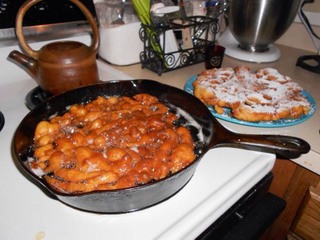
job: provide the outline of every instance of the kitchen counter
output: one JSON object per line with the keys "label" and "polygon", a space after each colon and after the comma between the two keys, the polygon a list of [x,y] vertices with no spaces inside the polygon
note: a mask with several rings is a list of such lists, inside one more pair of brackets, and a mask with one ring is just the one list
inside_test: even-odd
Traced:
{"label": "kitchen counter", "polygon": [[[311,146],[311,151],[307,154],[305,154],[298,158],[291,160],[298,164],[320,175],[320,111],[318,109],[311,118],[300,124],[288,127],[272,128],[261,128],[245,126],[224,121],[225,120],[219,120],[220,123],[230,130],[241,133],[258,134],[277,134],[294,136],[299,137],[307,141]],[[225,56],[222,67],[235,67],[243,64],[250,66],[253,71],[259,68],[270,67],[278,69],[281,74],[289,76],[297,82],[309,93],[310,93],[316,102],[317,108],[320,106],[320,74],[313,73],[296,66],[296,61],[299,56],[311,54],[314,54],[306,51],[280,45],[276,45],[280,48],[281,55],[280,59],[275,62],[269,63],[261,63],[261,64],[242,61],[226,56]],[[150,79],[159,81],[179,88],[183,88],[188,79],[192,76],[204,70],[204,63],[198,64],[164,73],[160,76],[153,72],[147,69],[142,69],[140,64],[137,64],[129,66],[113,66],[113,67],[135,79]]]}

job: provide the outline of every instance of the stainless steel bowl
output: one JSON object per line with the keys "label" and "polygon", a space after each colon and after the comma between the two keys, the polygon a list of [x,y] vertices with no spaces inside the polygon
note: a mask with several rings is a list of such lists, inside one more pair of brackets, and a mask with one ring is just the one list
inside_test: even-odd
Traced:
{"label": "stainless steel bowl", "polygon": [[240,45],[240,48],[246,50],[253,52],[263,52],[268,50],[268,46],[273,43],[284,34],[293,21],[299,8],[300,0],[234,0],[230,2],[229,19],[229,27],[231,32]]}

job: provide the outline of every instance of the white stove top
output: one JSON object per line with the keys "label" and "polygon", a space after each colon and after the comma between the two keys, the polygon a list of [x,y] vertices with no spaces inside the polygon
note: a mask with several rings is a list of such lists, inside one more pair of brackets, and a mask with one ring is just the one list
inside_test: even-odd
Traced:
{"label": "white stove top", "polygon": [[[0,134],[1,157],[0,168],[0,187],[2,191],[0,199],[0,239],[43,239],[47,240],[64,239],[167,239],[193,239],[197,236],[228,209],[273,168],[275,156],[271,154],[227,148],[219,148],[209,151],[203,158],[197,168],[195,174],[188,184],[179,192],[168,200],[150,208],[133,213],[113,215],[93,214],[76,210],[48,197],[37,187],[29,181],[17,168],[11,155],[11,142],[15,129],[23,118],[29,111],[24,103],[26,94],[38,85],[21,69],[5,59],[10,51],[19,48],[15,47],[0,48],[0,108],[6,119],[5,125]],[[102,80],[119,79],[130,79],[130,77],[99,61],[99,73]],[[40,44],[34,44],[34,48]]]}

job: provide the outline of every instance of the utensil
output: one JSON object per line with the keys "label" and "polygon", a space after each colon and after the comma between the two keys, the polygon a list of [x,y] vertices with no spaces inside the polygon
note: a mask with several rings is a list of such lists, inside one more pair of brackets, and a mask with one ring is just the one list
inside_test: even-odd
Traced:
{"label": "utensil", "polygon": [[[35,108],[20,122],[13,139],[13,152],[19,167],[28,178],[51,196],[75,208],[87,211],[103,213],[111,213],[130,212],[146,208],[164,201],[175,194],[188,183],[196,169],[197,165],[205,153],[212,148],[225,146],[277,153],[279,157],[291,158],[296,157],[310,150],[310,145],[302,139],[287,136],[267,135],[257,135],[237,134],[226,129],[213,117],[208,109],[200,100],[184,91],[155,81],[147,80],[133,80],[129,81],[122,81],[106,82],[76,89],[54,97]],[[75,104],[88,102],[99,96],[132,96],[139,93],[147,93],[156,96],[162,102],[169,106],[173,111],[179,109],[179,112],[185,112],[186,117],[178,120],[179,124],[187,125],[192,133],[195,143],[196,160],[184,169],[161,180],[135,187],[124,189],[105,191],[97,191],[88,193],[70,194],[58,192],[48,185],[46,181],[32,171],[28,163],[33,156],[32,149],[34,132],[38,122],[49,117],[54,114],[62,114],[66,111],[66,107]]]}
{"label": "utensil", "polygon": [[44,91],[54,95],[82,86],[97,83],[99,80],[96,60],[96,56],[99,45],[99,31],[93,16],[87,8],[78,0],[69,0],[73,3],[80,9],[87,18],[93,30],[93,37],[91,46],[87,46],[79,42],[73,41],[61,41],[50,43],[44,46],[39,50],[32,49],[28,44],[23,34],[22,24],[25,13],[34,5],[42,1],[43,0],[29,0],[22,5],[17,14],[16,23],[16,32],[21,48],[27,54],[23,54],[15,50],[10,53],[8,58],[26,71],[39,85]]}

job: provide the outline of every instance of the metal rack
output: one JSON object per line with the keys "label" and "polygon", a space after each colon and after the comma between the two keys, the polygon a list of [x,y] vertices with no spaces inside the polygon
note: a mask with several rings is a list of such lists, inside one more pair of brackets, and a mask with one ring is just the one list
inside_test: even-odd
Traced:
{"label": "metal rack", "polygon": [[[143,68],[146,68],[160,75],[165,72],[203,62],[205,58],[205,51],[207,46],[215,42],[217,33],[220,31],[220,25],[218,19],[202,16],[193,16],[187,18],[184,22],[178,23],[172,20],[168,26],[161,26],[159,27],[142,24],[139,35],[144,44],[144,48],[140,55],[140,60]],[[172,41],[168,42],[168,36],[171,35],[173,31],[176,43],[175,49],[171,51],[167,51],[168,45],[172,44]],[[189,47],[186,48],[183,44],[184,39],[181,35],[182,32],[186,32],[190,34],[190,42]]]}

